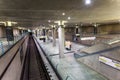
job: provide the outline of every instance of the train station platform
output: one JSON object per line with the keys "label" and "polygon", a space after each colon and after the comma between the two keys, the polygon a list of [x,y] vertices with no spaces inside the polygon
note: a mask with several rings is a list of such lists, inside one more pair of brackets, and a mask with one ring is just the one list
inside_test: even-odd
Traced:
{"label": "train station platform", "polygon": [[85,46],[79,44],[73,43],[72,42],[72,47],[71,51],[65,50],[64,49],[65,54],[64,52],[65,57],[63,58],[59,58],[59,53],[58,40],[56,41],[56,45],[54,48],[52,42],[48,41],[44,42],[40,40],[39,39],[37,36],[37,42],[38,40],[39,44],[44,51],[47,56],[57,71],[59,73],[63,80],[107,80],[109,79],[104,76],[98,73],[84,64],[77,61],[74,56],[74,52],[76,52],[76,51],[81,49],[85,47]]}
{"label": "train station platform", "polygon": [[[116,42],[116,38],[115,41],[112,40],[107,44],[112,43],[112,46],[108,47],[109,48],[114,48],[114,49],[107,51],[103,52],[100,54],[96,54],[90,55],[95,52],[91,52],[91,48],[92,48],[92,51],[97,50],[97,51],[101,50],[105,50],[103,49],[106,48],[106,45],[98,45],[92,46],[91,47],[79,44],[72,42],[71,43],[71,50],[64,49],[64,57],[60,58],[59,53],[59,48],[58,39],[56,39],[56,46],[53,46],[53,42],[50,40],[46,40],[45,42],[38,37],[27,34],[15,43],[10,50],[7,51],[0,59],[0,64],[4,64],[5,65],[0,65],[0,80],[29,80],[29,78],[35,80],[39,80],[40,78],[41,80],[40,75],[45,74],[47,75],[45,77],[45,75],[41,76],[45,79],[42,80],[115,80],[113,79],[118,80],[120,79],[119,74],[119,64],[117,64],[118,61],[120,60],[118,56],[119,56],[120,47],[118,43],[120,43],[117,38],[117,45]],[[116,63],[116,66],[118,66],[118,69],[111,67],[102,62],[105,57],[107,59],[112,59],[114,63]],[[82,56],[82,58],[80,54],[77,54],[78,57],[75,56],[75,54],[83,49],[83,52],[88,53],[87,56]],[[49,79],[44,78],[46,77],[47,76]],[[86,48],[88,52],[86,52]],[[98,61],[101,59],[102,61]],[[103,47],[101,48],[100,46],[101,46]],[[43,71],[43,72],[41,71],[42,69]],[[100,49],[95,49],[98,48]]]}

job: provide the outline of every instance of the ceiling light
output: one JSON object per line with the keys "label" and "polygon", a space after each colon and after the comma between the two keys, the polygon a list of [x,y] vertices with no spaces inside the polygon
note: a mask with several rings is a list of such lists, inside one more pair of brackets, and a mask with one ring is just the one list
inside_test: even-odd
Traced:
{"label": "ceiling light", "polygon": [[91,0],[85,0],[85,4],[87,5],[91,4]]}
{"label": "ceiling light", "polygon": [[72,19],[70,18],[72,17],[68,17],[68,20]]}
{"label": "ceiling light", "polygon": [[63,17],[65,14],[66,13],[62,13]]}
{"label": "ceiling light", "polygon": [[52,20],[48,20],[49,24],[51,21]]}

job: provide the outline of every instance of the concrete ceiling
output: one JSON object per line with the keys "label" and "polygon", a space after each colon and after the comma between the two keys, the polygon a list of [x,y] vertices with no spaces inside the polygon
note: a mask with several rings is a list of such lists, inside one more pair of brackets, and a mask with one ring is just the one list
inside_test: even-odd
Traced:
{"label": "concrete ceiling", "polygon": [[[23,26],[36,26],[44,24],[49,24],[48,21],[49,20],[51,20],[53,22],[56,20],[67,20],[67,17],[70,16],[71,18],[71,20],[69,20],[69,23],[89,23],[103,22],[114,21],[118,21],[120,18],[120,0],[91,0],[91,4],[87,5],[85,5],[85,0],[0,0],[0,20],[3,21],[9,20],[10,21],[14,21],[18,22],[18,25]],[[62,14],[64,11],[66,14],[64,17]]]}

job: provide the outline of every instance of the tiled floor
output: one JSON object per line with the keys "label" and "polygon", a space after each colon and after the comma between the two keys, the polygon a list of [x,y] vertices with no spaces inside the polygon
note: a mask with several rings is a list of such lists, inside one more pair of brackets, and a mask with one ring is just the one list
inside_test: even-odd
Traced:
{"label": "tiled floor", "polygon": [[[58,49],[58,43],[56,47],[53,47],[51,42],[47,42],[45,43],[41,41],[38,39],[39,42],[41,46],[44,50],[53,64],[55,68],[56,68],[61,76],[62,76],[63,80],[108,80],[107,78],[101,75],[85,65],[76,61],[73,54],[75,53],[65,50],[64,50],[65,52],[66,54],[65,53],[65,58],[61,58],[60,60],[58,53],[59,55],[59,49],[58,51],[59,47]],[[84,48],[84,46],[73,43],[72,42],[72,47],[71,51],[76,51],[82,48]],[[53,54],[57,54],[58,55],[53,55]],[[68,53],[67,54],[66,52],[70,52]]]}

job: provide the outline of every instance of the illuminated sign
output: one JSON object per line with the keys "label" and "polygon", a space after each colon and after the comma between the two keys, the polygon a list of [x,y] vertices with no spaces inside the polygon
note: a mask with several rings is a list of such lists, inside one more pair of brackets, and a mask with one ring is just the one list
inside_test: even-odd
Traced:
{"label": "illuminated sign", "polygon": [[104,63],[112,67],[120,70],[120,62],[119,62],[115,60],[113,60],[109,58],[103,56],[99,56],[99,61]]}
{"label": "illuminated sign", "polygon": [[81,38],[81,40],[95,40],[97,38],[95,37],[85,37]]}

